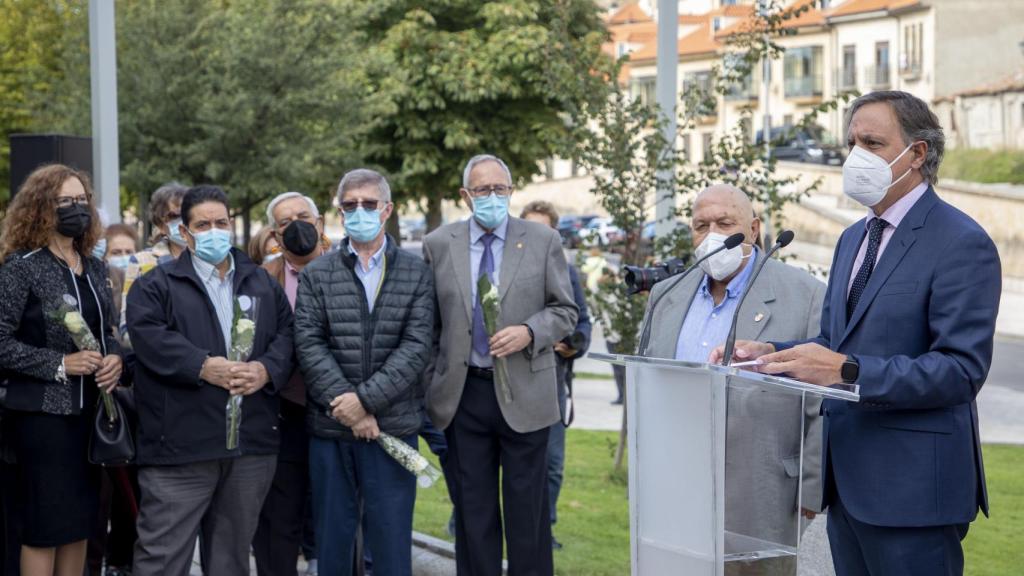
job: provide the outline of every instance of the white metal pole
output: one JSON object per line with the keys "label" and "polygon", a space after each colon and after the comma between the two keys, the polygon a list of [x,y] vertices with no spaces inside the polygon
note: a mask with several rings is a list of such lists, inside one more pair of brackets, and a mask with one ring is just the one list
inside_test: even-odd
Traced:
{"label": "white metal pole", "polygon": [[[678,61],[678,0],[658,0],[657,44],[656,61],[656,96],[659,109],[667,121],[664,128],[665,139],[671,146],[675,147],[677,125],[676,116]],[[657,193],[655,234],[661,236],[670,233],[675,226],[673,213],[675,208],[674,187],[674,169],[660,171],[658,178],[665,183],[659,186]]]}
{"label": "white metal pole", "polygon": [[[771,61],[766,51],[762,57],[762,93],[763,127],[762,131],[763,137],[763,161],[768,163],[771,153],[771,125],[770,100],[771,68]],[[770,211],[765,207],[762,217],[764,245],[767,249],[773,242],[773,232]],[[759,8],[761,16],[767,27],[768,5],[767,0],[759,0]],[[770,37],[766,29],[763,40],[766,47],[770,41]]]}
{"label": "white metal pole", "polygon": [[90,0],[89,5],[89,22],[93,167],[94,190],[98,197],[98,206],[104,209],[112,223],[121,221],[119,186],[119,171],[117,97],[115,12],[114,0]]}

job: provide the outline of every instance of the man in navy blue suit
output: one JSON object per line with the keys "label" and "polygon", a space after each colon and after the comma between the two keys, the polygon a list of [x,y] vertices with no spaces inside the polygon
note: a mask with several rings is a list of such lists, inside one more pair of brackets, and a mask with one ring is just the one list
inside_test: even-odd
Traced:
{"label": "man in navy blue suit", "polygon": [[[990,368],[1001,284],[1000,258],[988,234],[969,217],[939,198],[933,189],[943,152],[944,137],[937,119],[924,102],[906,92],[884,91],[858,97],[847,113],[847,135],[850,154],[843,168],[844,193],[869,208],[868,216],[845,230],[837,243],[822,312],[820,336],[809,340],[777,343],[738,342],[736,360],[762,359],[760,370],[826,386],[843,383],[860,385],[860,403],[825,400],[823,456],[824,504],[829,510],[827,527],[837,575],[958,575],[963,573],[962,540],[979,509],[988,510],[975,400]],[[713,353],[711,361],[721,359],[721,348]]]}

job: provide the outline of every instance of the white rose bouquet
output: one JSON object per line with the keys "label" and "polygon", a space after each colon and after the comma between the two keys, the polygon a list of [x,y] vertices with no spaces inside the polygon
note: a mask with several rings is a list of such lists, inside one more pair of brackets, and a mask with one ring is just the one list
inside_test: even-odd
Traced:
{"label": "white rose bouquet", "polygon": [[[66,328],[76,347],[81,351],[89,351],[102,352],[101,345],[89,328],[78,307],[78,302],[75,297],[69,294],[65,294],[55,307],[52,316]],[[108,392],[101,390],[101,396],[107,417],[112,423],[116,418],[117,414],[113,405],[113,399]]]}
{"label": "white rose bouquet", "polygon": [[[485,328],[489,336],[493,336],[498,331],[498,320],[501,310],[499,291],[496,285],[492,284],[487,274],[482,274],[479,279],[477,285],[478,294],[480,298]],[[513,399],[510,386],[510,381],[508,372],[507,359],[494,357],[494,376],[503,397],[506,403],[511,403]]]}
{"label": "white rose bouquet", "polygon": [[[234,311],[231,332],[231,343],[228,353],[228,359],[237,362],[247,361],[252,352],[255,336],[258,298],[242,295],[237,297],[234,303]],[[226,446],[229,451],[238,448],[243,396],[239,395],[231,395],[226,406],[227,438]]]}
{"label": "white rose bouquet", "polygon": [[443,474],[435,467],[421,454],[416,449],[390,434],[382,433],[378,436],[377,441],[385,451],[401,465],[416,476],[418,484],[422,487],[427,488],[433,485]]}

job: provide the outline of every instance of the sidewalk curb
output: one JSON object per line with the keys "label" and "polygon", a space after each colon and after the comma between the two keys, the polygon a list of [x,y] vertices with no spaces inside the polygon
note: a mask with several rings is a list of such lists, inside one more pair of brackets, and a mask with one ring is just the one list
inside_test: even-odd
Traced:
{"label": "sidewalk curb", "polygon": [[[412,538],[414,552],[413,556],[414,574],[439,574],[445,570],[441,565],[451,567],[446,571],[448,575],[455,575],[455,548],[454,543],[419,532],[413,531]],[[508,568],[507,560],[502,560],[502,574],[507,574]]]}
{"label": "sidewalk curb", "polygon": [[455,552],[454,543],[419,532],[413,531],[412,536],[413,546],[440,556],[455,560]]}

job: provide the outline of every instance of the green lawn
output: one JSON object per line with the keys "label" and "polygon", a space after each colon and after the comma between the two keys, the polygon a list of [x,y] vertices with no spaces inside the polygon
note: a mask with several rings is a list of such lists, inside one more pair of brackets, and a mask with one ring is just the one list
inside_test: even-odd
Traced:
{"label": "green lawn", "polygon": [[[555,554],[556,573],[565,576],[621,576],[629,573],[629,536],[628,505],[624,478],[613,479],[611,468],[616,433],[569,429],[567,437],[567,457],[564,486],[559,505],[559,521],[554,530],[556,537],[566,546]],[[992,515],[988,520],[982,516],[973,524],[965,542],[966,576],[1000,576],[1024,572],[1024,546],[1021,535],[1024,531],[1024,446],[985,445],[984,453]],[[443,482],[431,488],[418,490],[414,527],[417,531],[447,539],[445,528],[451,509]]]}
{"label": "green lawn", "polygon": [[973,523],[964,542],[966,570],[966,576],[998,576],[1024,573],[1024,446],[986,444],[983,448],[991,515],[988,519],[982,515]]}

